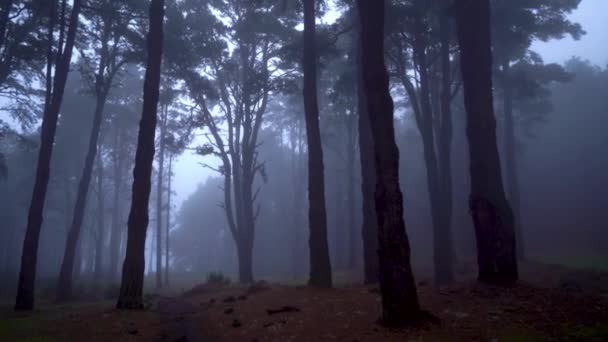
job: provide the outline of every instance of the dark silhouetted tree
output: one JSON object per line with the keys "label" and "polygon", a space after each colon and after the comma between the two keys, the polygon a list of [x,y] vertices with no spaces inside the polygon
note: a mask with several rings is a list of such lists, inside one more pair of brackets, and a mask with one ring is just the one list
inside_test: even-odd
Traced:
{"label": "dark silhouetted tree", "polygon": [[145,267],[145,244],[147,227],[149,222],[148,209],[151,186],[152,167],[155,149],[155,133],[157,118],[163,45],[164,0],[152,0],[150,4],[149,17],[150,24],[147,39],[148,45],[147,49],[148,53],[143,96],[144,97],[142,115],[139,128],[138,141],[133,174],[132,202],[128,222],[128,234],[125,260],[123,266],[121,287],[117,305],[117,309],[143,309],[143,279]]}
{"label": "dark silhouetted tree", "polygon": [[[81,0],[74,0],[64,47],[60,38],[58,46],[57,61],[55,65],[55,73],[51,80],[50,66],[47,70],[47,95],[42,122],[36,177],[30,206],[28,214],[28,221],[23,245],[18,290],[16,299],[15,310],[32,310],[34,305],[34,293],[39,240],[50,170],[50,165],[58,119],[70,65],[79,19],[82,2]],[[53,1],[50,16],[47,65],[53,64],[53,59],[54,33],[57,13],[57,2]]]}
{"label": "dark silhouetted tree", "polygon": [[361,40],[363,80],[367,105],[368,122],[371,128],[374,143],[376,176],[375,204],[378,223],[378,234],[379,276],[382,299],[382,323],[388,326],[398,327],[414,323],[421,317],[415,283],[410,262],[410,249],[405,227],[403,211],[403,200],[399,180],[399,152],[395,141],[393,103],[389,90],[389,79],[384,60],[384,20],[385,2],[357,0],[361,23]]}
{"label": "dark silhouetted tree", "polygon": [[512,283],[518,279],[517,261],[515,247],[514,223],[512,211],[506,199],[502,180],[499,155],[496,138],[496,124],[493,107],[491,34],[490,19],[490,0],[457,0],[456,4],[458,37],[461,53],[461,70],[463,83],[465,107],[467,114],[467,134],[469,145],[471,192],[469,200],[470,210],[474,223],[477,242],[479,281],[491,283]]}

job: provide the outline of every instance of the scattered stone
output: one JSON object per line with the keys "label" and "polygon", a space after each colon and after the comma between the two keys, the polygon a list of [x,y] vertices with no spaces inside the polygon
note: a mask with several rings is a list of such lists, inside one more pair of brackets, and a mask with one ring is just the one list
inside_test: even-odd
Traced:
{"label": "scattered stone", "polygon": [[282,308],[278,309],[268,309],[266,310],[268,314],[268,315],[272,315],[280,313],[285,313],[298,312],[302,311],[300,309],[292,306],[283,306]]}
{"label": "scattered stone", "polygon": [[229,296],[223,299],[224,304],[225,303],[232,303],[236,301],[236,298],[233,296]]}

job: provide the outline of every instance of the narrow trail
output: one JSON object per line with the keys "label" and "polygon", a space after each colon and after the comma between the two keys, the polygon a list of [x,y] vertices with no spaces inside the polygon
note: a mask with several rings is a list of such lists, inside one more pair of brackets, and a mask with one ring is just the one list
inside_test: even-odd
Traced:
{"label": "narrow trail", "polygon": [[201,310],[196,308],[192,304],[178,296],[158,298],[157,311],[161,317],[161,332],[157,341],[161,342],[203,342],[210,341],[209,337],[204,336],[200,322]]}

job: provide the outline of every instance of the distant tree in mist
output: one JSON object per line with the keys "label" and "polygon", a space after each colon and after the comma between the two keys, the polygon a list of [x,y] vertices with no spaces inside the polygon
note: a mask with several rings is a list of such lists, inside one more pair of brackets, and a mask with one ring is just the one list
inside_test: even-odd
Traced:
{"label": "distant tree in mist", "polygon": [[135,157],[135,162],[131,209],[128,222],[128,236],[125,260],[123,266],[121,287],[117,305],[118,309],[143,309],[143,280],[145,264],[145,244],[147,227],[149,222],[148,212],[149,198],[151,187],[151,178],[155,147],[154,141],[157,118],[163,48],[164,0],[151,0],[150,5],[149,18],[150,24],[147,38],[148,44],[148,59],[144,84],[144,97],[142,115],[139,129],[137,151]]}
{"label": "distant tree in mist", "polygon": [[[98,144],[106,102],[116,76],[129,60],[128,55],[130,47],[125,38],[136,12],[125,3],[118,1],[99,0],[88,2],[88,6],[83,14],[92,24],[84,30],[87,34],[85,36],[86,44],[94,49],[92,55],[81,52],[81,69],[85,79],[89,81],[91,90],[95,94],[96,100],[92,125],[87,153],[78,188],[73,214],[73,218],[69,230],[62,266],[60,271],[57,297],[60,301],[70,299],[72,295],[72,276],[76,247],[79,238],[85,211],[88,191],[92,176],[95,159],[101,163],[101,157],[97,157]],[[98,172],[102,171],[103,167],[98,167]],[[101,254],[101,247],[96,253]]]}
{"label": "distant tree in mist", "polygon": [[[35,183],[28,215],[28,221],[23,245],[21,266],[15,310],[32,310],[34,305],[34,293],[39,239],[50,169],[49,171],[58,118],[74,46],[82,1],[74,0],[64,45],[63,41],[66,17],[62,14],[59,32],[60,38],[56,46],[54,39],[58,8],[58,1],[53,1],[50,13],[48,41],[46,84],[46,96],[41,130],[40,145]],[[53,65],[56,71],[52,77]],[[58,52],[53,53],[54,46]]]}
{"label": "distant tree in mist", "polygon": [[491,283],[512,283],[518,279],[518,275],[513,214],[505,196],[502,179],[496,135],[496,124],[493,107],[491,34],[490,23],[490,0],[458,0],[456,4],[456,11],[465,107],[467,114],[467,135],[469,143],[471,190],[469,201],[470,211],[473,219],[477,241],[478,277],[480,281]]}
{"label": "distant tree in mist", "polygon": [[524,258],[525,254],[520,209],[521,204],[516,147],[516,119],[515,112],[519,109],[525,125],[531,121],[527,117],[539,112],[537,108],[526,113],[532,107],[517,106],[518,102],[528,102],[533,101],[538,104],[546,95],[538,91],[542,86],[555,81],[565,82],[569,79],[562,67],[556,64],[545,65],[539,55],[529,50],[533,40],[547,41],[553,39],[562,39],[566,34],[577,40],[585,33],[580,25],[572,21],[566,16],[577,8],[582,0],[567,0],[563,1],[543,0],[532,2],[520,1],[492,0],[492,28],[495,65],[497,84],[502,93],[502,114],[504,118],[503,130],[504,168],[508,201],[513,209],[518,258]]}

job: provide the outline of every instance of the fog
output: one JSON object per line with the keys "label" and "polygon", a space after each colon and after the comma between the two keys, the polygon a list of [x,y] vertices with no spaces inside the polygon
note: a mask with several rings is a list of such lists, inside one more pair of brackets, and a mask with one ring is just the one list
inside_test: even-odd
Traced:
{"label": "fog", "polygon": [[[163,322],[168,313],[182,315],[198,304],[178,296],[227,287],[232,300],[251,284],[283,291],[337,287],[336,298],[350,298],[351,290],[377,296],[381,325],[399,328],[412,323],[407,310],[424,321],[445,320],[449,312],[435,302],[448,292],[457,299],[471,283],[503,286],[517,297],[523,288],[581,292],[602,306],[608,293],[608,50],[608,2],[601,0],[480,1],[477,5],[461,5],[467,1],[386,1],[386,13],[367,1],[289,1],[185,0],[179,1],[15,0],[2,2],[0,20],[0,302],[18,311],[31,311],[41,303],[88,302],[125,309],[149,309],[145,295],[153,295]],[[546,337],[561,334],[548,327],[533,328]],[[325,335],[295,335],[297,340],[325,340]],[[355,338],[335,327],[338,340]],[[428,301],[430,320],[418,306],[417,288],[422,309]],[[263,340],[288,340],[270,332]],[[233,340],[219,327],[218,340]],[[605,324],[604,316],[586,312]],[[536,304],[523,301],[526,311]],[[212,306],[205,314],[215,318]]]}

